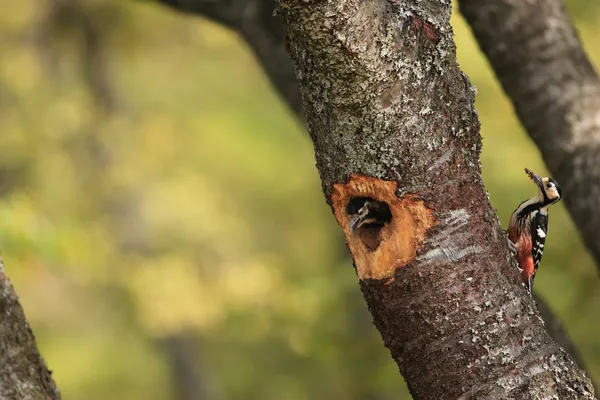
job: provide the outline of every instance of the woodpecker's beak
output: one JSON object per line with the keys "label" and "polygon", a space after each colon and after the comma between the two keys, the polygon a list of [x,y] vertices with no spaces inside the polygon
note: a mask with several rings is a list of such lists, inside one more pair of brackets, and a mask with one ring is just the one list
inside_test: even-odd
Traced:
{"label": "woodpecker's beak", "polygon": [[526,168],[525,167],[525,172],[529,175],[530,179],[535,182],[542,192],[544,191],[544,184],[541,178],[535,174],[530,170]]}

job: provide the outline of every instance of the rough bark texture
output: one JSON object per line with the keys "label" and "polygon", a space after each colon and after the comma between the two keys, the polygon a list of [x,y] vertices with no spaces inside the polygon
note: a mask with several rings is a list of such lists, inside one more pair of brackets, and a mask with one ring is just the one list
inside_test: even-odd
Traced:
{"label": "rough bark texture", "polygon": [[38,350],[33,333],[30,328],[16,294],[5,272],[1,259],[0,261],[0,313],[2,317],[0,321],[0,400],[55,400],[60,399],[60,394],[45,363]]}
{"label": "rough bark texture", "polygon": [[489,60],[501,84],[512,101],[519,119],[540,150],[546,164],[563,189],[566,206],[577,225],[587,246],[600,269],[600,236],[597,231],[600,224],[600,128],[600,79],[587,57],[561,0],[487,0],[459,0],[460,10],[471,26],[479,44]]}
{"label": "rough bark texture", "polygon": [[[361,288],[380,333],[403,374],[415,399],[466,398],[510,398],[531,399],[557,397],[563,399],[594,398],[592,384],[547,334],[532,299],[526,294],[506,245],[506,239],[491,208],[481,178],[479,160],[481,143],[472,87],[457,65],[449,21],[451,9],[450,1],[316,1],[280,0],[278,10],[283,17],[289,53],[295,64],[309,131],[314,143],[317,162],[325,194],[347,236],[350,248],[360,246],[361,237],[348,231],[337,193],[352,185],[353,196],[365,195],[380,200],[386,198],[366,184],[362,193],[350,179],[397,183],[395,194],[402,203],[421,205],[392,207],[393,219],[402,213],[412,213],[418,227],[421,212],[432,212],[437,225],[426,228],[424,241],[407,244],[416,248],[415,258],[398,260],[391,270],[374,278],[359,274]],[[381,244],[366,262],[370,271],[381,271]],[[381,240],[398,235],[392,223]]]}

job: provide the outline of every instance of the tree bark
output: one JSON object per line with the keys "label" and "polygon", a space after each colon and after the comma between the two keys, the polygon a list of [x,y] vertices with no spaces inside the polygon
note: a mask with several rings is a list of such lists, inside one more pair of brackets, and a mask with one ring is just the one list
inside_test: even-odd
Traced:
{"label": "tree bark", "polygon": [[12,285],[5,273],[1,259],[0,262],[0,313],[2,317],[0,321],[0,400],[60,400],[60,394],[45,363],[38,350],[33,333],[30,328]]}
{"label": "tree bark", "polygon": [[[277,8],[283,19],[289,53],[295,65],[309,132],[314,143],[317,162],[325,196],[345,234],[355,263],[360,285],[376,325],[416,399],[465,398],[527,399],[555,397],[563,399],[594,399],[592,384],[558,345],[547,334],[531,297],[526,293],[481,180],[479,123],[474,107],[474,90],[457,65],[450,23],[451,2],[372,1],[348,0],[319,2],[280,0]],[[349,228],[348,203],[363,196],[387,203],[392,213],[392,220],[377,232],[352,232]]]}
{"label": "tree bark", "polygon": [[206,400],[215,397],[209,393],[208,386],[204,379],[207,374],[203,370],[198,358],[199,339],[191,332],[181,332],[177,334],[172,334],[158,341],[166,353],[166,358],[170,368],[174,385],[175,394],[174,398],[181,400]]}
{"label": "tree bark", "polygon": [[546,164],[563,189],[565,203],[600,271],[600,236],[597,231],[600,224],[600,111],[600,79],[587,57],[561,0],[489,0],[484,2],[477,0],[459,0],[460,10],[469,23],[481,48],[488,58],[503,88],[510,98],[521,122],[540,150]]}
{"label": "tree bark", "polygon": [[[181,12],[193,13],[206,17],[223,24],[233,29],[241,35],[255,52],[257,57],[274,86],[298,117],[302,118],[301,100],[297,85],[293,66],[285,50],[283,31],[280,19],[273,16],[274,0],[256,0],[252,1],[251,13],[243,12],[248,3],[246,0],[215,1],[199,0],[157,0]],[[582,359],[557,318],[545,304],[541,298],[535,297],[539,310],[546,324],[546,328],[549,333],[575,360],[579,366],[584,367]],[[262,32],[262,34],[250,34],[245,32]],[[260,53],[254,49],[261,49]]]}

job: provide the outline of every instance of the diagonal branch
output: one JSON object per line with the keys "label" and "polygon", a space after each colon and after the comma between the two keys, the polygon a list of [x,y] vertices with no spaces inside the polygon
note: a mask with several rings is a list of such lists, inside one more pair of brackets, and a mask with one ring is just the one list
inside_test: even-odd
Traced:
{"label": "diagonal branch", "polygon": [[539,0],[525,1],[503,0],[459,0],[460,10],[469,23],[481,48],[488,58],[502,86],[510,98],[521,122],[540,150],[546,164],[563,188],[565,203],[598,267],[600,269],[600,236],[597,229],[600,224],[600,109],[600,79],[587,57],[561,0]]}

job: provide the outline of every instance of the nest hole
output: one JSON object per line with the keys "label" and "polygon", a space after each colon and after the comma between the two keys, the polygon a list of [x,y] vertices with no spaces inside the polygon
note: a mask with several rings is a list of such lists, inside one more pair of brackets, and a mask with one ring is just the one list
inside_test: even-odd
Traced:
{"label": "nest hole", "polygon": [[384,228],[389,225],[392,218],[392,214],[388,204],[368,197],[354,197],[348,203],[347,208],[347,212],[350,218],[350,227],[353,235],[356,235],[370,252],[376,250],[382,241],[382,233]]}

